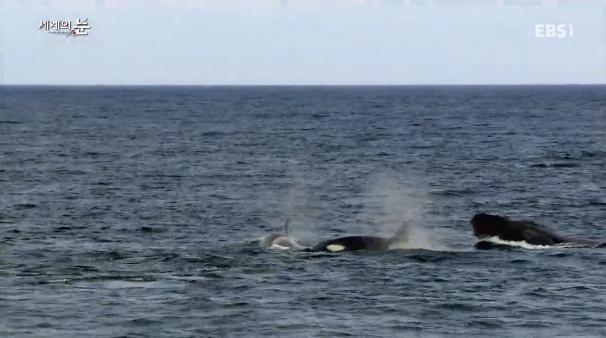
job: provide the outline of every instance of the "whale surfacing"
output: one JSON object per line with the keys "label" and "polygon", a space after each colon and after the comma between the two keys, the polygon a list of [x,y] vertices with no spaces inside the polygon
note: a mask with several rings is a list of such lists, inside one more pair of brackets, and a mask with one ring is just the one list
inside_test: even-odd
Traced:
{"label": "whale surfacing", "polygon": [[538,246],[550,246],[564,244],[574,244],[586,246],[605,246],[603,242],[591,240],[570,238],[557,234],[545,227],[534,222],[525,220],[517,221],[496,215],[481,213],[473,216],[470,222],[473,228],[474,234],[479,240],[475,247],[482,248],[488,248],[487,242],[493,237],[505,242],[525,242],[528,244]]}
{"label": "whale surfacing", "polygon": [[342,237],[325,241],[318,244],[311,250],[316,251],[327,251],[331,252],[350,251],[364,250],[377,251],[387,250],[389,246],[390,242],[389,238],[374,236],[345,236],[347,237]]}
{"label": "whale surfacing", "polygon": [[403,223],[397,232],[391,237],[369,236],[357,235],[359,236],[348,236],[327,240],[319,243],[310,250],[315,251],[321,251],[334,252],[368,250],[366,251],[384,251],[390,249],[391,245],[407,240],[409,228],[407,223]]}
{"label": "whale surfacing", "polygon": [[287,220],[283,226],[283,233],[272,233],[264,237],[260,242],[260,246],[265,248],[286,250],[291,249],[297,249],[304,248],[298,244],[296,240],[290,236],[289,225],[290,220]]}

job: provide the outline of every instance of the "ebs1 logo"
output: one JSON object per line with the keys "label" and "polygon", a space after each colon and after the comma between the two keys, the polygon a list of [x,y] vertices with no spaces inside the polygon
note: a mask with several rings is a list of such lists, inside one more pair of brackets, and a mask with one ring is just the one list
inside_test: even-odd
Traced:
{"label": "ebs1 logo", "polygon": [[573,24],[535,24],[535,38],[573,38],[574,34]]}

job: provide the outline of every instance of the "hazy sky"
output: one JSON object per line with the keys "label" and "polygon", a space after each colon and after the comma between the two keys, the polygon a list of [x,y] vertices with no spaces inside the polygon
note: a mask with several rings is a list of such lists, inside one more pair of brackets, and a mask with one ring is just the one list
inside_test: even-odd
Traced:
{"label": "hazy sky", "polygon": [[[501,0],[498,7],[491,1],[418,1],[414,0],[352,1],[342,0],[322,1],[250,0],[246,1],[196,0],[170,2],[137,0],[114,1],[90,0],[22,1],[0,0],[1,47],[3,59],[0,81],[6,84],[447,84],[606,83],[606,3],[586,1],[598,5],[520,6]],[[74,20],[87,17],[92,28],[86,37],[68,37],[38,29],[42,20]],[[574,36],[566,38],[535,38],[535,23],[573,24]]]}

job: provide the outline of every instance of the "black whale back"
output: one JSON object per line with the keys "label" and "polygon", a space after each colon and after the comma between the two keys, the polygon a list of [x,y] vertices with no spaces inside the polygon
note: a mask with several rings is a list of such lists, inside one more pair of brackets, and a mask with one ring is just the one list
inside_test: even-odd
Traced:
{"label": "black whale back", "polygon": [[493,237],[497,237],[502,240],[511,241],[524,241],[530,244],[537,245],[550,245],[567,242],[568,240],[533,222],[529,221],[513,221],[501,216],[486,214],[476,214],[471,221],[474,231],[474,235],[479,238]]}

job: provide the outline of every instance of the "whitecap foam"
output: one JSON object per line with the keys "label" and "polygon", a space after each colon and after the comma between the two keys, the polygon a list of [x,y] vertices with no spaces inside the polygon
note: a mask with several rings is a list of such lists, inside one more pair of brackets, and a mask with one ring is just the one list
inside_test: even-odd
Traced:
{"label": "whitecap foam", "polygon": [[401,241],[399,242],[391,243],[388,248],[390,250],[424,250],[440,252],[453,252],[460,251],[449,247],[432,243],[426,242],[420,242],[422,243],[414,242]]}
{"label": "whitecap foam", "polygon": [[529,249],[533,250],[538,249],[547,249],[554,248],[554,246],[548,245],[539,245],[531,244],[525,241],[510,241],[504,240],[496,236],[491,237],[485,237],[480,239],[480,242],[488,242],[499,245],[503,245],[515,247],[520,247],[525,249]]}
{"label": "whitecap foam", "polygon": [[274,244],[270,246],[269,249],[285,250],[289,250],[294,248],[293,247],[278,245],[280,244]]}

